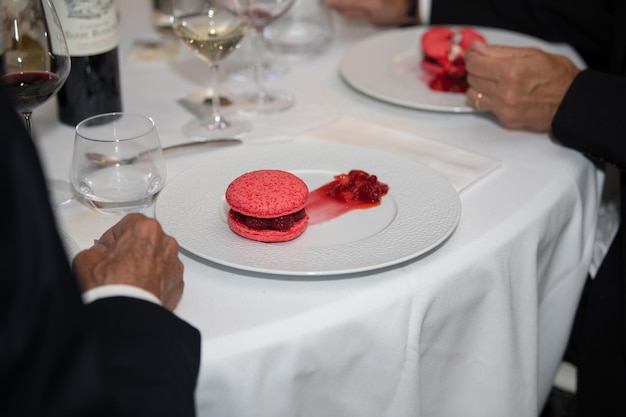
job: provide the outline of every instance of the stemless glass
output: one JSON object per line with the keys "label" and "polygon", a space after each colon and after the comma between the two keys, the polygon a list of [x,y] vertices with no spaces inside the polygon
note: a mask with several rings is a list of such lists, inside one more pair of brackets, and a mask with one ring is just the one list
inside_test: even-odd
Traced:
{"label": "stemless glass", "polygon": [[266,27],[272,22],[287,12],[294,3],[295,0],[247,0],[245,5],[247,6],[246,15],[249,21],[252,43],[255,54],[254,77],[256,90],[252,93],[244,96],[244,101],[242,106],[245,110],[254,111],[260,113],[271,113],[285,110],[293,106],[295,102],[295,98],[292,94],[281,91],[273,91],[266,89],[263,83],[263,68],[264,58],[262,52],[263,33]]}
{"label": "stemless glass", "polygon": [[241,12],[240,2],[249,0],[173,0],[173,28],[178,37],[200,58],[208,63],[212,78],[212,112],[207,120],[192,120],[183,127],[183,131],[189,136],[200,139],[208,139],[227,136],[234,137],[241,136],[251,130],[251,123],[246,120],[227,120],[221,115],[219,95],[218,63],[232,52],[237,49],[241,40],[246,32],[247,22]]}
{"label": "stemless glass", "polygon": [[[0,77],[17,110],[22,114],[27,131],[31,134],[31,116],[34,109],[56,94],[64,83],[70,71],[71,63],[62,27],[53,5],[49,0],[17,0],[0,3],[2,20],[0,22]],[[58,206],[73,199],[73,195],[71,189],[66,181],[48,180],[48,186],[53,206]]]}
{"label": "stemless glass", "polygon": [[155,197],[165,184],[166,170],[164,157],[154,121],[146,116],[124,113],[107,113],[89,118],[78,124],[76,128],[71,174],[71,183],[80,201],[99,212],[109,214],[121,214],[139,211],[151,205]]}

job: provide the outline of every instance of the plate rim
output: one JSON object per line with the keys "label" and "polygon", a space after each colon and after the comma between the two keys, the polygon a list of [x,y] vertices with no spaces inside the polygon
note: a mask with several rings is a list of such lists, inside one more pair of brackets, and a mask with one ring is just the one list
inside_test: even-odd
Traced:
{"label": "plate rim", "polygon": [[[556,49],[557,45],[533,36],[509,30],[493,27],[469,25],[443,24],[435,24],[389,29],[365,38],[351,46],[343,55],[340,61],[339,72],[342,79],[347,84],[357,91],[365,95],[378,100],[400,106],[421,110],[449,113],[485,113],[483,109],[476,109],[468,105],[456,105],[452,106],[422,103],[387,94],[377,86],[383,86],[385,82],[377,82],[370,85],[361,81],[363,74],[363,69],[372,70],[380,68],[380,66],[359,66],[359,73],[351,69],[352,61],[358,58],[360,50],[381,43],[385,44],[386,48],[370,48],[376,51],[384,51],[380,54],[388,57],[387,63],[391,64],[395,56],[408,52],[408,49],[399,45],[413,41],[416,52],[422,33],[430,28],[444,26],[453,28],[468,27],[483,33],[489,42],[498,43],[497,38],[502,36],[514,38],[530,47],[539,47],[545,50],[562,53]],[[570,56],[578,65],[582,64],[579,58]],[[445,92],[433,92],[433,94],[460,94]]]}

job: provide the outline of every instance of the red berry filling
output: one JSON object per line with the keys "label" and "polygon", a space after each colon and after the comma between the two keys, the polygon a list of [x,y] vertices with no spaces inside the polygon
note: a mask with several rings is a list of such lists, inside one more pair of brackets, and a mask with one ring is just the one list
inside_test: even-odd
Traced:
{"label": "red berry filling", "polygon": [[469,86],[467,82],[466,77],[454,77],[445,73],[441,73],[434,76],[434,78],[430,80],[428,84],[431,89],[435,91],[456,92],[463,93],[461,92],[466,92]]}
{"label": "red berry filling", "polygon": [[231,209],[230,214],[234,220],[243,224],[250,229],[261,230],[273,230],[282,231],[287,230],[293,226],[296,222],[301,220],[306,217],[305,209],[301,209],[301,210],[291,214],[274,218],[262,218],[247,216]]}

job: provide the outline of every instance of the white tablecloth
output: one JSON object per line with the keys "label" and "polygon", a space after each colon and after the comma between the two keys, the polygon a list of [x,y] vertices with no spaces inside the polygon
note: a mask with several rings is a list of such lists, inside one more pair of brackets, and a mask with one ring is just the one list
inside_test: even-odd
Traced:
{"label": "white tablecloth", "polygon": [[[184,254],[186,289],[176,313],[199,328],[203,339],[201,371],[196,394],[199,416],[252,416],[256,417],[331,416],[343,417],[420,416],[536,416],[548,393],[563,352],[580,292],[589,268],[603,175],[581,155],[553,143],[546,135],[503,130],[489,115],[437,113],[399,107],[369,98],[348,87],[338,75],[338,64],[344,52],[356,41],[380,31],[366,24],[346,22],[336,16],[335,39],[329,51],[308,61],[290,62],[288,74],[267,84],[293,92],[297,98],[296,107],[282,114],[252,117],[255,131],[243,146],[262,146],[266,141],[287,140],[349,117],[436,141],[498,161],[498,166],[461,190],[462,213],[458,228],[447,242],[433,253],[411,262],[346,279],[270,278],[226,268]],[[159,39],[151,26],[150,1],[121,1],[122,36],[120,49],[125,110],[154,117],[164,146],[185,141],[179,128],[192,117],[175,100],[208,83],[207,67],[182,47],[174,60],[144,63],[127,57],[136,39]],[[34,112],[34,133],[49,177],[68,177],[74,130],[57,122],[54,99]],[[82,247],[86,247],[119,217],[99,215],[75,201],[56,210],[61,227]],[[210,150],[168,157],[167,166],[170,179],[204,157]],[[252,89],[252,83],[224,77],[227,90]],[[235,53],[223,66],[234,65],[239,58]],[[403,138],[410,145],[410,134]]]}

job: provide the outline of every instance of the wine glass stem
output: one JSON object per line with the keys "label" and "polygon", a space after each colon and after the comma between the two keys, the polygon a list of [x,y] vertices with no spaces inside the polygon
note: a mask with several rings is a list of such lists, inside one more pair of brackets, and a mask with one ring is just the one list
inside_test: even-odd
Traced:
{"label": "wine glass stem", "polygon": [[212,98],[211,102],[212,106],[211,124],[210,128],[214,129],[221,128],[226,122],[222,118],[220,114],[220,103],[219,80],[219,68],[217,64],[213,64],[215,65],[210,65],[211,79]]}
{"label": "wine glass stem", "polygon": [[252,28],[252,35],[253,49],[255,54],[254,77],[257,95],[259,101],[265,100],[265,90],[262,82],[263,76],[262,72],[263,70],[263,55],[261,50],[262,46],[261,43],[261,39],[263,31],[263,28]]}
{"label": "wine glass stem", "polygon": [[28,111],[24,111],[26,112],[22,112],[22,114],[24,121],[25,126],[27,131],[30,136],[31,132],[31,118],[32,112]]}

